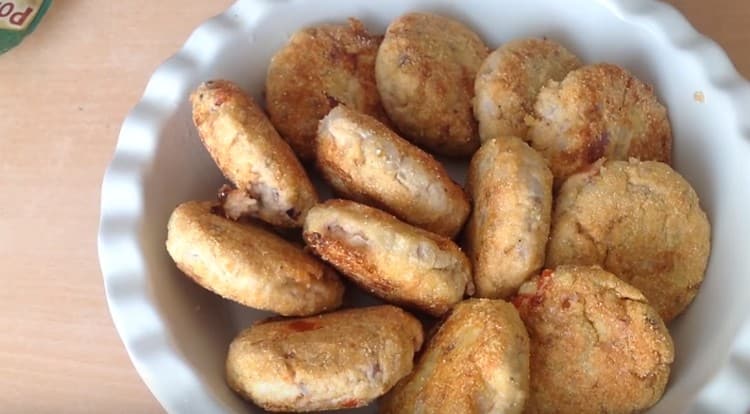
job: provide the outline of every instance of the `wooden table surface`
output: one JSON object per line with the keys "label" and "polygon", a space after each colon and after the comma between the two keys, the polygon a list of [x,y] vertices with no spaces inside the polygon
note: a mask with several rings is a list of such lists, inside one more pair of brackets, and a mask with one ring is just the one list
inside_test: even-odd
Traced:
{"label": "wooden table surface", "polygon": [[[36,32],[15,50],[0,56],[0,293],[0,413],[61,413],[100,412],[146,413],[162,411],[132,367],[112,323],[106,305],[96,252],[96,242],[101,178],[112,153],[121,120],[138,99],[152,71],[178,48],[200,22],[226,8],[232,1],[137,0],[105,2],[89,0],[57,0]],[[671,0],[699,30],[721,43],[745,77],[750,77],[750,2],[745,0]]]}

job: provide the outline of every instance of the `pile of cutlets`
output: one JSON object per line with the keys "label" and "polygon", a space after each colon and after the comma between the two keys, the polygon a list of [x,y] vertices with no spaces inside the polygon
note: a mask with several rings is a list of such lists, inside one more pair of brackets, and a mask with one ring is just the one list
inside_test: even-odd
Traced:
{"label": "pile of cutlets", "polygon": [[[264,109],[234,82],[216,79],[199,84],[190,97],[197,134],[228,182],[215,200],[188,201],[175,208],[168,222],[167,250],[179,269],[204,288],[240,304],[281,315],[246,328],[231,342],[226,360],[226,382],[236,393],[266,410],[302,412],[362,407],[377,400],[380,413],[628,413],[646,410],[662,398],[675,352],[666,324],[687,309],[703,280],[710,250],[710,225],[690,184],[671,167],[672,134],[667,112],[651,87],[620,66],[607,63],[585,64],[564,46],[546,37],[511,40],[491,51],[475,31],[453,18],[427,13],[408,13],[391,22],[383,36],[371,34],[359,20],[303,28],[273,56],[267,72]],[[358,289],[383,301],[379,306],[357,307],[346,299]],[[455,182],[441,160],[464,167],[465,185]],[[332,191],[336,198],[322,200],[321,192]]]}

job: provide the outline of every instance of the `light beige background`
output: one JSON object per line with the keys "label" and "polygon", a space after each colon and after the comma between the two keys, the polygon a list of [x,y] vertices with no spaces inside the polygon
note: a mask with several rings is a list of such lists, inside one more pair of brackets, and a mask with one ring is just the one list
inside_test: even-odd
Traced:
{"label": "light beige background", "polygon": [[[66,413],[70,412],[147,413],[162,411],[130,364],[108,314],[96,254],[96,237],[101,177],[113,151],[120,122],[139,97],[152,71],[178,48],[199,23],[227,7],[232,0],[194,1],[176,0],[142,1],[57,0],[38,30],[17,49],[0,56],[0,411],[10,413]],[[671,0],[697,28],[722,44],[745,77],[750,76],[750,0]]]}

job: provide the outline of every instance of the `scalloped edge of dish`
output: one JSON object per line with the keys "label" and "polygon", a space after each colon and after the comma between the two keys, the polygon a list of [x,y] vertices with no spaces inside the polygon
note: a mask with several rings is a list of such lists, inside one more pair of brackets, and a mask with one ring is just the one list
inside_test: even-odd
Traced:
{"label": "scalloped edge of dish", "polygon": [[[188,389],[191,396],[212,399],[202,382],[171,343],[167,327],[163,325],[149,297],[135,294],[147,291],[142,252],[132,233],[143,211],[141,184],[151,164],[153,151],[157,144],[159,130],[189,91],[184,75],[211,65],[211,57],[225,38],[261,19],[276,2],[269,0],[238,0],[224,12],[204,22],[194,30],[181,49],[159,66],[150,78],[141,98],[123,121],[113,157],[106,171],[102,184],[100,222],[98,234],[98,252],[109,310],[116,328],[137,371],[152,393],[168,412],[175,412]],[[680,12],[669,4],[648,0],[597,0],[621,19],[643,27],[667,39],[675,48],[691,53],[701,65],[709,81],[731,99],[738,130],[750,141],[750,119],[746,120],[741,116],[742,107],[750,107],[750,85],[737,71],[725,51],[715,42],[697,31]],[[153,373],[167,370],[183,379],[179,395],[165,395],[165,387],[176,388],[173,380],[164,385]],[[717,373],[720,367],[715,370],[702,386]],[[738,323],[732,330],[736,333],[740,327]],[[114,255],[113,251],[129,253]]]}

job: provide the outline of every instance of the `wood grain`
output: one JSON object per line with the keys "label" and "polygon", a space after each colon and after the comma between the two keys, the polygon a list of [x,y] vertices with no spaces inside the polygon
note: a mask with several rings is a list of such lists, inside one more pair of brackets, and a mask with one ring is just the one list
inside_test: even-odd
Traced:
{"label": "wood grain", "polygon": [[[18,48],[0,57],[0,284],[0,412],[59,413],[101,412],[146,413],[163,411],[134,371],[112,324],[107,309],[96,254],[96,241],[101,177],[112,154],[120,122],[139,97],[152,71],[177,49],[200,22],[226,8],[232,1],[189,2],[170,0],[155,2],[140,0],[105,2],[89,0],[56,1],[40,28]],[[750,28],[750,2],[742,0],[671,0],[697,28],[724,46],[744,76],[750,75]]]}

